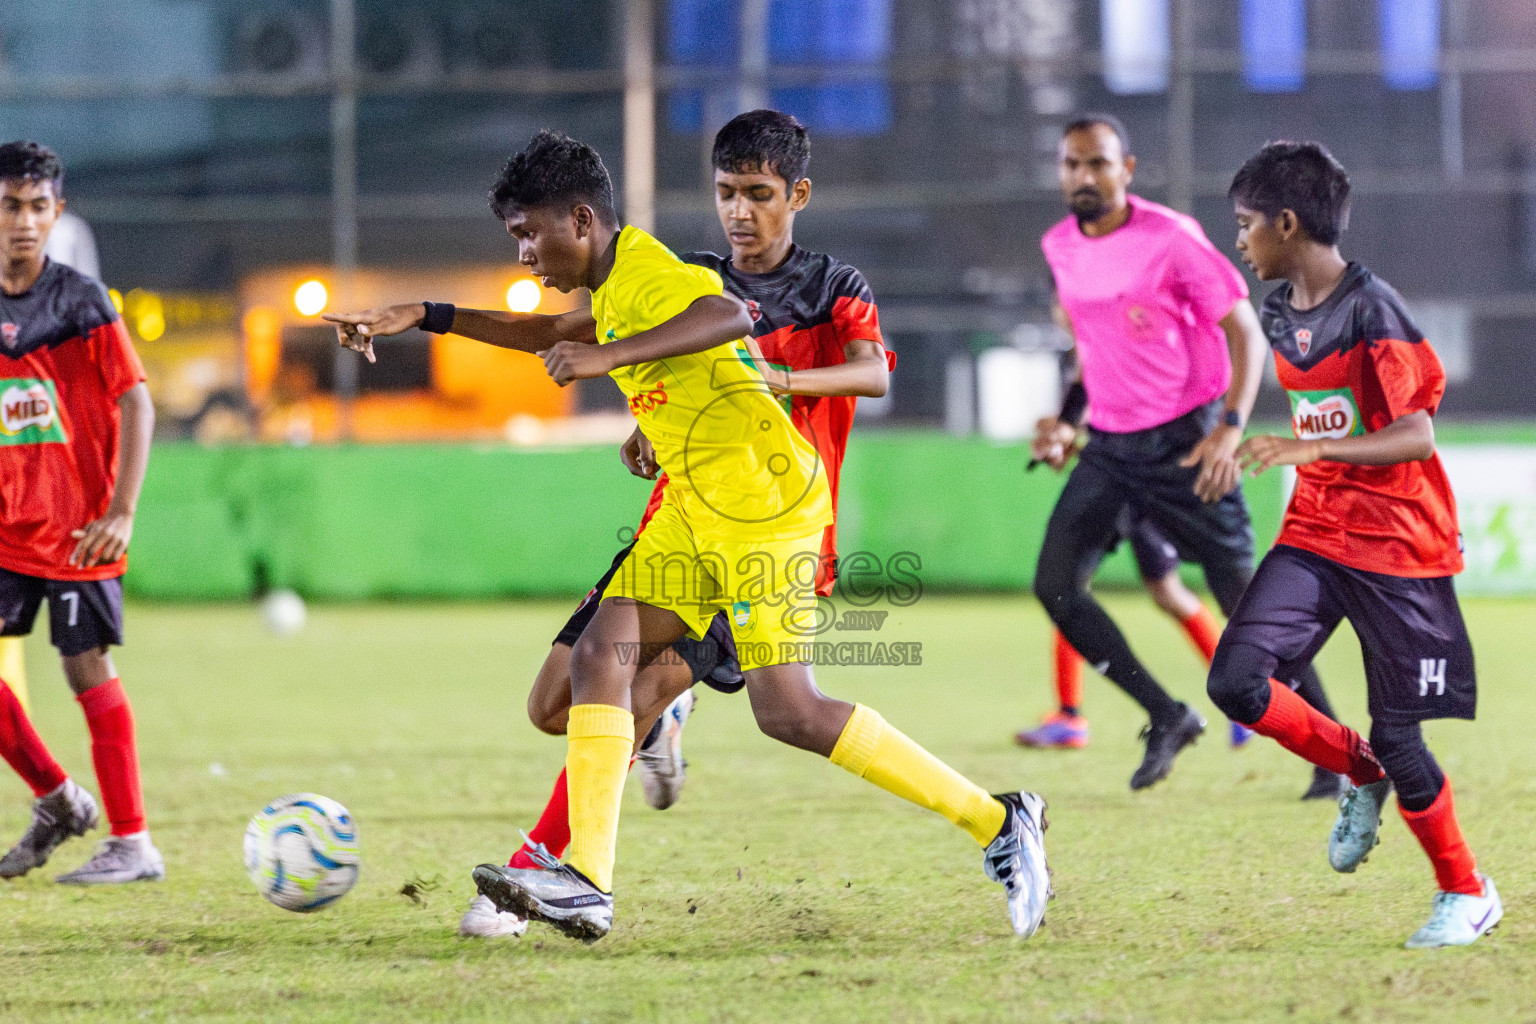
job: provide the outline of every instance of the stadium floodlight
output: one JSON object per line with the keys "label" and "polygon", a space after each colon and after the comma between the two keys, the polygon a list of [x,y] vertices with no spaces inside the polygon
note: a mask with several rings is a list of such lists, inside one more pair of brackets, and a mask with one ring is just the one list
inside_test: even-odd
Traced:
{"label": "stadium floodlight", "polygon": [[1263,93],[1286,93],[1300,91],[1304,86],[1307,34],[1305,0],[1243,0],[1241,7],[1241,30],[1244,80],[1250,90]]}
{"label": "stadium floodlight", "polygon": [[1168,0],[1100,0],[1105,85],[1115,95],[1145,95],[1165,92],[1169,87],[1171,56],[1170,10]]}
{"label": "stadium floodlight", "polygon": [[308,279],[301,283],[295,290],[293,299],[294,305],[298,312],[305,316],[316,316],[325,309],[329,296],[324,283],[317,279]]}
{"label": "stadium floodlight", "polygon": [[525,277],[513,281],[506,292],[506,303],[510,311],[524,313],[536,310],[542,299],[542,289],[535,279]]}

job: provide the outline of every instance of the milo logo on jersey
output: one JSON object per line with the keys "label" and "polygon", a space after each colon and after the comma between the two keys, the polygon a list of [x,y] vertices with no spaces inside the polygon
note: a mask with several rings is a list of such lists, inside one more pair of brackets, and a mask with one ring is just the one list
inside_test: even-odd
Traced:
{"label": "milo logo on jersey", "polygon": [[1347,388],[1329,390],[1288,392],[1292,408],[1292,423],[1295,436],[1300,440],[1334,439],[1365,434],[1352,392]]}
{"label": "milo logo on jersey", "polygon": [[0,383],[0,444],[30,444],[54,442],[62,443],[67,441],[59,415],[57,395],[53,382],[34,379],[2,379]]}

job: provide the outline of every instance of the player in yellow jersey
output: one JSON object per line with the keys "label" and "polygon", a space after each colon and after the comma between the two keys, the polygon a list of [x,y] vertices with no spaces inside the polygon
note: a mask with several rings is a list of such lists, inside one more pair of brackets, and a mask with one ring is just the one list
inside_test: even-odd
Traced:
{"label": "player in yellow jersey", "polygon": [[608,174],[594,149],[562,136],[542,132],[508,162],[491,193],[492,208],[518,243],[520,260],[552,288],[592,290],[592,313],[546,317],[461,310],[439,304],[415,304],[335,317],[343,343],[371,355],[371,337],[421,326],[539,354],[557,384],[609,374],[619,385],[672,484],[572,651],[567,767],[572,839],[565,862],[529,869],[482,865],[473,872],[480,891],[503,909],[543,920],[570,936],[592,941],[610,931],[613,911],[612,880],[622,789],[635,736],[630,691],[637,672],[686,634],[701,640],[716,612],[728,613],[755,717],[765,734],[822,755],[875,785],[946,816],[985,847],[984,870],[1005,887],[1013,929],[1026,937],[1038,929],[1050,892],[1043,842],[1044,800],[1027,791],[992,797],[892,727],[870,708],[829,698],[816,687],[808,660],[816,616],[815,583],[823,530],[831,519],[830,496],[815,448],[800,435],[766,385],[743,340],[751,331],[750,316],[710,269],[684,264],[646,232],[617,223]]}

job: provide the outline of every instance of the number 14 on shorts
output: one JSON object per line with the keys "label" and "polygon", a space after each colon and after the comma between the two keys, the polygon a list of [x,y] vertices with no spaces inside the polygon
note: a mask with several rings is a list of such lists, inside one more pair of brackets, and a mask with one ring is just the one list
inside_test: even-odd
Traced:
{"label": "number 14 on shorts", "polygon": [[1419,696],[1423,697],[1429,695],[1431,684],[1435,687],[1434,692],[1436,696],[1443,696],[1445,692],[1446,680],[1446,659],[1420,658]]}

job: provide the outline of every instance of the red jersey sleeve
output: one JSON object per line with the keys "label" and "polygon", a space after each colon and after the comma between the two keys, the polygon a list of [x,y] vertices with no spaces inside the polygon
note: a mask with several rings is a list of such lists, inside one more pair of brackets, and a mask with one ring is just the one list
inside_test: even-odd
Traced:
{"label": "red jersey sleeve", "polygon": [[101,374],[107,395],[114,403],[128,391],[146,378],[144,368],[131,342],[122,319],[119,318],[92,329],[86,338],[94,361]]}
{"label": "red jersey sleeve", "polygon": [[1378,430],[1399,418],[1421,410],[1435,416],[1445,390],[1446,378],[1442,363],[1430,344],[1417,329],[1393,293],[1390,297],[1363,305],[1358,314],[1357,329],[1365,347],[1361,367],[1366,403],[1377,408],[1363,409],[1369,429]]}
{"label": "red jersey sleeve", "polygon": [[835,284],[832,314],[832,323],[840,349],[855,340],[868,340],[878,342],[887,348],[886,356],[889,369],[895,369],[896,357],[887,346],[880,327],[878,311],[871,289],[858,271],[849,267]]}
{"label": "red jersey sleeve", "polygon": [[1368,341],[1365,361],[1382,395],[1388,422],[1421,410],[1435,416],[1444,393],[1446,380],[1443,366],[1430,344],[1423,339],[1416,342],[1390,338]]}

